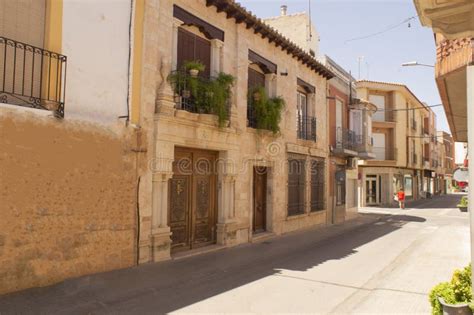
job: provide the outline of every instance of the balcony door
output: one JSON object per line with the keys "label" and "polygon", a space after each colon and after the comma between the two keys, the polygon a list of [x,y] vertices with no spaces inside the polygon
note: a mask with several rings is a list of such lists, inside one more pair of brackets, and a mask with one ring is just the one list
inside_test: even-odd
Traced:
{"label": "balcony door", "polygon": [[386,143],[385,134],[383,133],[373,133],[373,139],[374,143],[373,148],[374,146],[374,151],[377,160],[385,160],[386,158]]}
{"label": "balcony door", "polygon": [[177,50],[178,48],[177,59],[177,69],[181,70],[186,61],[198,61],[205,65],[205,69],[199,75],[203,77],[210,77],[211,53],[211,46],[210,41],[189,31],[179,28],[178,31],[178,43]]}
{"label": "balcony door", "polygon": [[385,121],[385,107],[386,100],[384,95],[369,95],[369,101],[377,107],[377,111],[372,115],[372,119],[375,121]]}

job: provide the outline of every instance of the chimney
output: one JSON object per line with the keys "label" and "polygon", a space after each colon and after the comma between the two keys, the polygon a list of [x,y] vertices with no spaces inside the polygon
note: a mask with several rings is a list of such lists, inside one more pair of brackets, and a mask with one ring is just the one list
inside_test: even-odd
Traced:
{"label": "chimney", "polygon": [[280,10],[281,16],[286,16],[287,14],[287,5],[281,5]]}

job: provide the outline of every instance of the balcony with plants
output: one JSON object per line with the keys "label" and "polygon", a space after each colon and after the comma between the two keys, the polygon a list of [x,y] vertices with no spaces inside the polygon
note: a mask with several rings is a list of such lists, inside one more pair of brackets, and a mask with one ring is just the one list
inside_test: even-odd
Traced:
{"label": "balcony with plants", "polygon": [[279,97],[269,97],[266,92],[264,87],[256,87],[248,91],[248,96],[247,117],[248,127],[260,130],[266,130],[270,131],[274,134],[278,134],[281,130],[279,125],[282,117],[282,112],[285,106],[285,102],[283,98]]}
{"label": "balcony with plants", "polygon": [[180,70],[172,72],[167,78],[173,89],[176,105],[176,109],[199,114],[207,114],[216,115],[219,127],[225,127],[229,119],[232,89],[235,78],[231,75],[221,72],[215,77],[206,77],[200,74],[204,71],[205,67],[203,64],[197,61],[187,61]]}

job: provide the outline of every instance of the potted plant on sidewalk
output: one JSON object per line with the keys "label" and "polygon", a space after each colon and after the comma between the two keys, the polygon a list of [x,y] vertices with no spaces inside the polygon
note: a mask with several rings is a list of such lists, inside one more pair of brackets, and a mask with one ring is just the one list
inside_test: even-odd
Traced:
{"label": "potted plant on sidewalk", "polygon": [[429,298],[432,308],[432,315],[441,315],[445,314],[452,315],[456,314],[461,315],[466,314],[472,314],[471,303],[472,296],[471,285],[471,265],[470,265],[461,270],[455,270],[450,282],[444,282],[440,283],[433,288],[429,294]]}
{"label": "potted plant on sidewalk", "polygon": [[457,206],[461,212],[467,212],[468,210],[468,200],[467,196],[463,196],[460,201],[458,205]]}

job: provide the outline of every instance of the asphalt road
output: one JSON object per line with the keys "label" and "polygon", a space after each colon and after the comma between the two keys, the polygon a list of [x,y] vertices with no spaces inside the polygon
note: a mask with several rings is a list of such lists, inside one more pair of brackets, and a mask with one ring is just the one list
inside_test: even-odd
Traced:
{"label": "asphalt road", "polygon": [[355,313],[429,313],[428,292],[437,282],[449,280],[453,269],[462,267],[469,262],[469,238],[468,215],[454,208],[460,195],[448,195],[410,205],[405,210],[373,208],[363,208],[361,217],[349,223],[322,230],[311,230],[275,238],[260,243],[241,246],[192,257],[74,279],[50,287],[33,289],[0,297],[0,314],[22,313],[67,314],[96,314],[119,313],[154,314],[174,312],[185,313]]}

